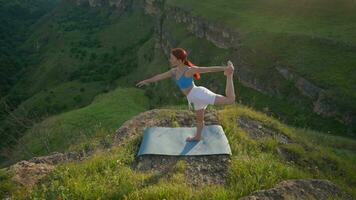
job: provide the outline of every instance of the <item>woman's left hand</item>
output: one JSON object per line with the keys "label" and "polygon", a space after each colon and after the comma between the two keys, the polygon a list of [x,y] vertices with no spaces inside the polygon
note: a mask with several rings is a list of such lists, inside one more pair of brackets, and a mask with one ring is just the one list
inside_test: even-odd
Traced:
{"label": "woman's left hand", "polygon": [[148,85],[149,84],[147,80],[144,80],[136,84],[136,86],[140,87],[144,85]]}

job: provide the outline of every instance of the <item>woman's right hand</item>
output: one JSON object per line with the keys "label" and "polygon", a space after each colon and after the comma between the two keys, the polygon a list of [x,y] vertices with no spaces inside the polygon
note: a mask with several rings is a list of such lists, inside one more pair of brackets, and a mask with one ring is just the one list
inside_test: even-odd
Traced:
{"label": "woman's right hand", "polygon": [[139,87],[140,87],[144,85],[148,85],[150,83],[146,80],[142,80],[144,81],[140,81],[140,82],[135,85]]}

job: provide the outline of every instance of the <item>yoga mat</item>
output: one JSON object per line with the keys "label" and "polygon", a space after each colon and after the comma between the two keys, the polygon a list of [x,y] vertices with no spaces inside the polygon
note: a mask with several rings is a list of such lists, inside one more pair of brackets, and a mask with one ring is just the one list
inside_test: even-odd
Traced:
{"label": "yoga mat", "polygon": [[198,141],[186,141],[187,136],[194,136],[196,133],[196,127],[147,127],[144,130],[143,140],[142,140],[138,154],[138,156],[146,154],[173,155],[204,155],[223,154],[227,154],[231,155],[231,151],[230,146],[223,130],[220,125],[209,125],[203,127],[202,134],[202,140]]}

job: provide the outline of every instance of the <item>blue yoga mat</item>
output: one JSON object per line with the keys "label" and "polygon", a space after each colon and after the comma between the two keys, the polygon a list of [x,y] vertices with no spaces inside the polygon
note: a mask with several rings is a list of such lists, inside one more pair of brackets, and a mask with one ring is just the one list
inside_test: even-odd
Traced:
{"label": "blue yoga mat", "polygon": [[202,134],[202,140],[198,141],[186,141],[187,136],[194,136],[196,133],[196,127],[178,127],[174,128],[164,127],[148,127],[144,129],[144,133],[143,137],[138,154],[138,156],[145,154],[173,155],[201,155],[224,154],[231,154],[230,146],[223,130],[220,125],[209,125],[203,127]]}

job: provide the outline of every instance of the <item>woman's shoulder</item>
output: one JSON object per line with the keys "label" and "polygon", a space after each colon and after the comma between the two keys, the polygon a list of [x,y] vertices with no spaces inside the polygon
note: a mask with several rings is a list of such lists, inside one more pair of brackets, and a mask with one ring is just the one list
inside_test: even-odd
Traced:
{"label": "woman's shoulder", "polygon": [[184,76],[191,77],[194,75],[194,69],[199,67],[197,66],[189,66],[191,67],[187,66],[190,67],[186,70],[185,74],[186,75]]}
{"label": "woman's shoulder", "polygon": [[170,70],[171,75],[175,75],[176,73],[177,67],[175,67],[171,69]]}

